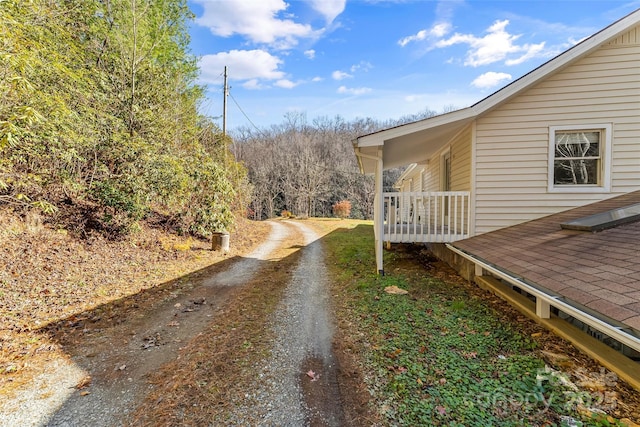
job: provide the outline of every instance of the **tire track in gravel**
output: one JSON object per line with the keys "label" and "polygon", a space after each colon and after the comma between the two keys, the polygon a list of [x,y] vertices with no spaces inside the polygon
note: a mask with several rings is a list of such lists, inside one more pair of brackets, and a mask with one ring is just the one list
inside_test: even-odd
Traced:
{"label": "tire track in gravel", "polygon": [[314,231],[302,223],[287,221],[288,225],[295,226],[304,237],[305,247],[285,291],[284,297],[271,320],[271,327],[276,337],[271,350],[271,357],[253,368],[258,374],[259,381],[256,389],[246,395],[246,403],[237,408],[231,416],[234,425],[287,426],[344,426],[344,417],[337,377],[338,367],[332,352],[333,323],[330,317],[327,276],[322,245]]}
{"label": "tire track in gravel", "polygon": [[[131,317],[116,326],[107,326],[85,336],[83,331],[75,344],[70,345],[73,363],[55,360],[34,385],[38,389],[24,390],[11,402],[3,402],[3,409],[0,413],[0,425],[31,426],[92,426],[97,427],[122,425],[129,414],[152,387],[146,382],[149,375],[177,356],[182,346],[199,333],[213,320],[217,310],[231,299],[233,290],[259,274],[262,265],[272,254],[278,250],[289,236],[290,230],[281,224],[273,222],[271,232],[264,242],[251,253],[235,262],[225,270],[206,276],[186,276],[186,280],[193,281],[191,289],[165,301],[150,313],[130,313]],[[91,385],[80,392],[70,390],[88,374],[91,378]]]}

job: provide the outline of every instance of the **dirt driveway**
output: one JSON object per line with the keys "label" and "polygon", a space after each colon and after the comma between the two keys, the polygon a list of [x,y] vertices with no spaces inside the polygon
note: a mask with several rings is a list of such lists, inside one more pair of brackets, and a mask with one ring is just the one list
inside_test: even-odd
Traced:
{"label": "dirt driveway", "polygon": [[[246,392],[243,400],[221,404],[223,418],[231,425],[343,425],[344,420],[334,358],[331,351],[333,329],[326,285],[322,247],[317,234],[308,226],[298,222],[271,222],[271,231],[262,244],[251,253],[182,278],[172,291],[143,307],[138,307],[135,300],[127,301],[117,317],[107,316],[99,309],[87,314],[82,320],[51,326],[51,334],[69,356],[69,360],[52,360],[44,372],[11,400],[3,402],[0,408],[0,425],[46,426],[105,426],[141,424],[154,409],[148,405],[149,397],[175,379],[169,375],[157,376],[164,371],[178,371],[186,359],[184,355],[217,325],[229,325],[227,332],[233,335],[233,320],[229,314],[246,294],[248,288],[269,290],[276,286],[280,289],[274,310],[261,316],[254,312],[269,338],[259,354],[241,369],[261,378],[257,386]],[[229,384],[215,384],[219,388],[232,387],[233,377],[228,377]],[[234,338],[236,342],[248,342],[239,332]],[[226,354],[232,360],[235,354]]]}

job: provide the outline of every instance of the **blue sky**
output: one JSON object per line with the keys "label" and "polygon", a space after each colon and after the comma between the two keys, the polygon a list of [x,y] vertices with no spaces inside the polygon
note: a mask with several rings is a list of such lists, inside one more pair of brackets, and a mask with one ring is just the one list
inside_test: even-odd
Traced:
{"label": "blue sky", "polygon": [[367,117],[383,121],[428,110],[440,112],[451,107],[464,108],[482,99],[582,40],[640,7],[640,0],[620,1],[611,0],[501,1],[463,0],[353,0],[189,0],[188,4],[197,17],[190,28],[192,52],[200,58],[201,83],[207,86],[208,100],[202,105],[202,112],[213,117],[222,116],[223,68],[227,65],[231,96],[228,100],[227,128],[231,130],[243,126],[263,128],[282,123],[286,114],[292,112],[305,113],[308,118],[341,116],[348,120]]}

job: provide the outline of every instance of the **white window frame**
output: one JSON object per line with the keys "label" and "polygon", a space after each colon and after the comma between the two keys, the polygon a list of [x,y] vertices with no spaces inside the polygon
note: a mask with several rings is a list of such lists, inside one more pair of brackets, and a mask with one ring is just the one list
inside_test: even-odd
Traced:
{"label": "white window frame", "polygon": [[[612,123],[604,124],[549,126],[549,148],[548,171],[548,192],[555,193],[606,193],[610,192],[611,182],[611,164],[612,142]],[[562,185],[557,185],[554,183],[555,141],[557,132],[561,132],[574,131],[579,132],[588,130],[601,132],[600,149],[600,167],[598,183],[594,184]]]}

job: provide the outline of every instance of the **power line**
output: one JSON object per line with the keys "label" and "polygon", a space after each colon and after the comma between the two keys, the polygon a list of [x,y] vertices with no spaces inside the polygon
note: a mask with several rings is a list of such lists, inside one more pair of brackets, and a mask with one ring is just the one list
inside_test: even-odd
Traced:
{"label": "power line", "polygon": [[229,93],[230,98],[234,101],[235,104],[243,115],[249,122],[257,131],[265,136],[266,136],[262,130],[255,125],[245,112],[231,93]]}

